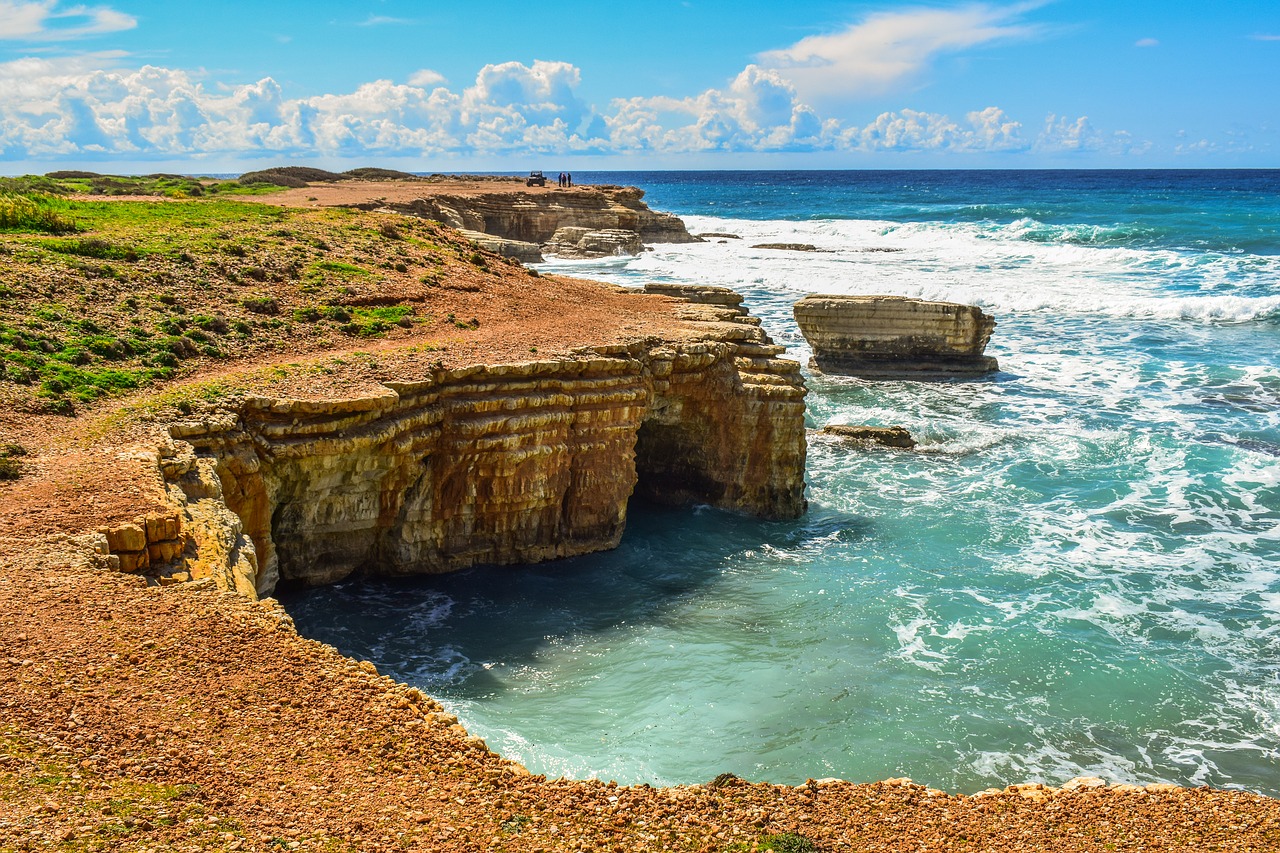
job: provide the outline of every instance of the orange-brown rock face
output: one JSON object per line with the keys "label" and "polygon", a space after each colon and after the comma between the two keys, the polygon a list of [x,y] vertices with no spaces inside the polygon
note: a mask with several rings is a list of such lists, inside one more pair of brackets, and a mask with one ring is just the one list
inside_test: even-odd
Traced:
{"label": "orange-brown rock face", "polygon": [[224,553],[233,565],[223,572],[192,569],[193,576],[213,575],[221,586],[269,592],[279,580],[316,584],[333,582],[359,570],[379,574],[435,573],[476,565],[534,562],[613,548],[623,535],[628,501],[634,490],[671,503],[697,502],[769,517],[794,517],[804,512],[804,390],[797,363],[775,358],[780,351],[739,308],[740,296],[723,290],[720,301],[685,306],[697,332],[684,339],[584,351],[575,358],[436,371],[425,382],[389,385],[381,397],[315,402],[247,398],[218,416],[177,424],[163,466],[191,542],[187,557]]}
{"label": "orange-brown rock face", "polygon": [[974,306],[890,296],[811,295],[794,304],[794,314],[801,331],[814,349],[813,366],[823,372],[878,378],[987,373],[999,369],[995,358],[982,355],[996,324],[995,320]]}
{"label": "orange-brown rock face", "polygon": [[551,242],[558,228],[579,227],[590,231],[617,230],[635,232],[643,243],[675,243],[700,242],[700,238],[690,235],[681,220],[674,215],[651,210],[642,202],[644,191],[631,187],[582,187],[556,194],[508,192],[453,196],[436,194],[407,204],[383,203],[360,206],[385,208],[441,222],[455,228],[479,232],[504,239],[539,244]]}

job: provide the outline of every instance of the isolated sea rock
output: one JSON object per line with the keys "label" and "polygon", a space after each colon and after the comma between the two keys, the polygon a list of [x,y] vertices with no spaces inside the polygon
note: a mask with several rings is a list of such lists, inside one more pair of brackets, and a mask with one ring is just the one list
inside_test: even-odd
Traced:
{"label": "isolated sea rock", "polygon": [[811,244],[795,243],[763,243],[750,246],[754,249],[779,250],[803,252],[823,252],[828,250],[823,250]]}
{"label": "isolated sea rock", "polygon": [[[741,296],[725,288],[689,289],[696,302],[680,302],[689,330],[676,339],[650,338],[627,345],[585,348],[573,355],[531,362],[430,369],[422,382],[387,383],[382,393],[354,399],[298,400],[251,397],[230,401],[213,414],[171,425],[172,444],[158,459],[179,519],[192,577],[212,577],[222,587],[269,594],[279,581],[323,585],[359,572],[383,575],[439,573],[478,565],[528,563],[610,549],[620,542],[632,493],[670,504],[705,504],[770,518],[794,518],[805,512],[804,384],[797,362],[777,358],[782,352],[741,307]],[[136,554],[142,538],[132,529],[115,535],[121,550]],[[223,571],[202,564],[216,555],[226,559]],[[679,289],[655,288],[649,292],[681,298]]]}
{"label": "isolated sea rock", "polygon": [[918,445],[907,429],[901,426],[880,427],[861,425],[829,424],[822,428],[822,433],[839,437],[852,442],[871,444],[895,448],[912,449]]}
{"label": "isolated sea rock", "polygon": [[930,378],[986,374],[999,369],[995,358],[982,355],[997,322],[975,306],[891,296],[810,295],[794,304],[794,316],[804,337],[813,347],[812,367],[824,373],[859,376],[866,378]]}

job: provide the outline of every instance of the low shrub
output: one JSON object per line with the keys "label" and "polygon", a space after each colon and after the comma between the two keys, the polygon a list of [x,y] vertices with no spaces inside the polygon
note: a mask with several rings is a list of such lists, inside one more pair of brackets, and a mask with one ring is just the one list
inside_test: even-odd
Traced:
{"label": "low shrub", "polygon": [[59,235],[73,233],[78,230],[74,220],[60,214],[45,200],[38,196],[34,196],[0,193],[0,230],[9,231],[25,231]]}

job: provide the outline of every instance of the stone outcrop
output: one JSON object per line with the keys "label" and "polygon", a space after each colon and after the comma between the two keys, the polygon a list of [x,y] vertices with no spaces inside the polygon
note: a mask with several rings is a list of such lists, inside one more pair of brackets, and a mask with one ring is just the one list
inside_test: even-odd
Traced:
{"label": "stone outcrop", "polygon": [[[443,572],[475,565],[534,562],[612,548],[620,541],[632,492],[668,503],[702,503],[766,517],[791,518],[804,512],[804,388],[797,363],[777,358],[781,353],[741,307],[741,296],[721,288],[686,288],[690,300],[681,307],[690,323],[687,337],[581,350],[571,357],[512,364],[430,369],[421,382],[390,383],[376,396],[332,402],[243,397],[169,428],[173,440],[156,457],[174,504],[181,508],[182,566],[194,577],[212,577],[222,587],[266,594],[280,581],[311,584],[330,583],[356,572],[390,575]],[[680,295],[681,288],[657,287],[652,291]]]}
{"label": "stone outcrop", "polygon": [[974,306],[890,296],[809,295],[795,304],[793,313],[803,335],[813,348],[812,366],[821,372],[875,378],[929,378],[981,374],[998,370],[996,358],[982,355],[996,325],[995,320]]}
{"label": "stone outcrop", "polygon": [[822,434],[835,436],[851,442],[863,444],[874,444],[887,447],[906,449],[913,449],[917,444],[907,429],[901,426],[883,427],[860,425],[829,424],[822,428]]}
{"label": "stone outcrop", "polygon": [[829,250],[822,250],[811,244],[795,243],[764,243],[751,246],[752,249],[778,250],[816,253],[819,252],[824,252]]}
{"label": "stone outcrop", "polygon": [[[628,239],[628,244],[677,243],[701,242],[700,238],[691,235],[678,217],[649,209],[642,201],[645,192],[635,187],[594,186],[549,193],[502,191],[457,195],[432,195],[409,202],[374,201],[355,205],[361,209],[387,210],[437,221],[457,229],[537,246],[556,242],[556,232],[563,228],[582,228],[589,232],[626,231],[636,235]],[[597,257],[614,254],[618,244],[605,239],[598,254],[588,255],[578,239],[572,242],[574,257]]]}
{"label": "stone outcrop", "polygon": [[594,258],[624,255],[638,256],[644,249],[640,236],[634,231],[615,229],[592,230],[587,228],[568,226],[558,229],[548,243],[544,246],[546,253],[565,258]]}
{"label": "stone outcrop", "polygon": [[465,230],[459,230],[460,234],[485,249],[496,253],[504,257],[513,258],[523,263],[539,263],[544,260],[540,246],[534,243],[508,239],[475,231]]}

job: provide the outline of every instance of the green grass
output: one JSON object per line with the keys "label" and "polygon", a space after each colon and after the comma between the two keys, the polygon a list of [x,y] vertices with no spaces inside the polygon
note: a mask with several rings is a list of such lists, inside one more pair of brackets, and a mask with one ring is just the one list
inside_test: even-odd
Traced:
{"label": "green grass", "polygon": [[64,212],[66,205],[48,196],[38,195],[13,194],[0,191],[0,231],[13,232],[32,232],[58,235],[72,233],[78,230],[75,221]]}
{"label": "green grass", "polygon": [[358,266],[351,264],[337,261],[327,260],[323,260],[312,265],[311,268],[315,270],[335,273],[346,276],[368,276],[372,274],[370,271]]}

